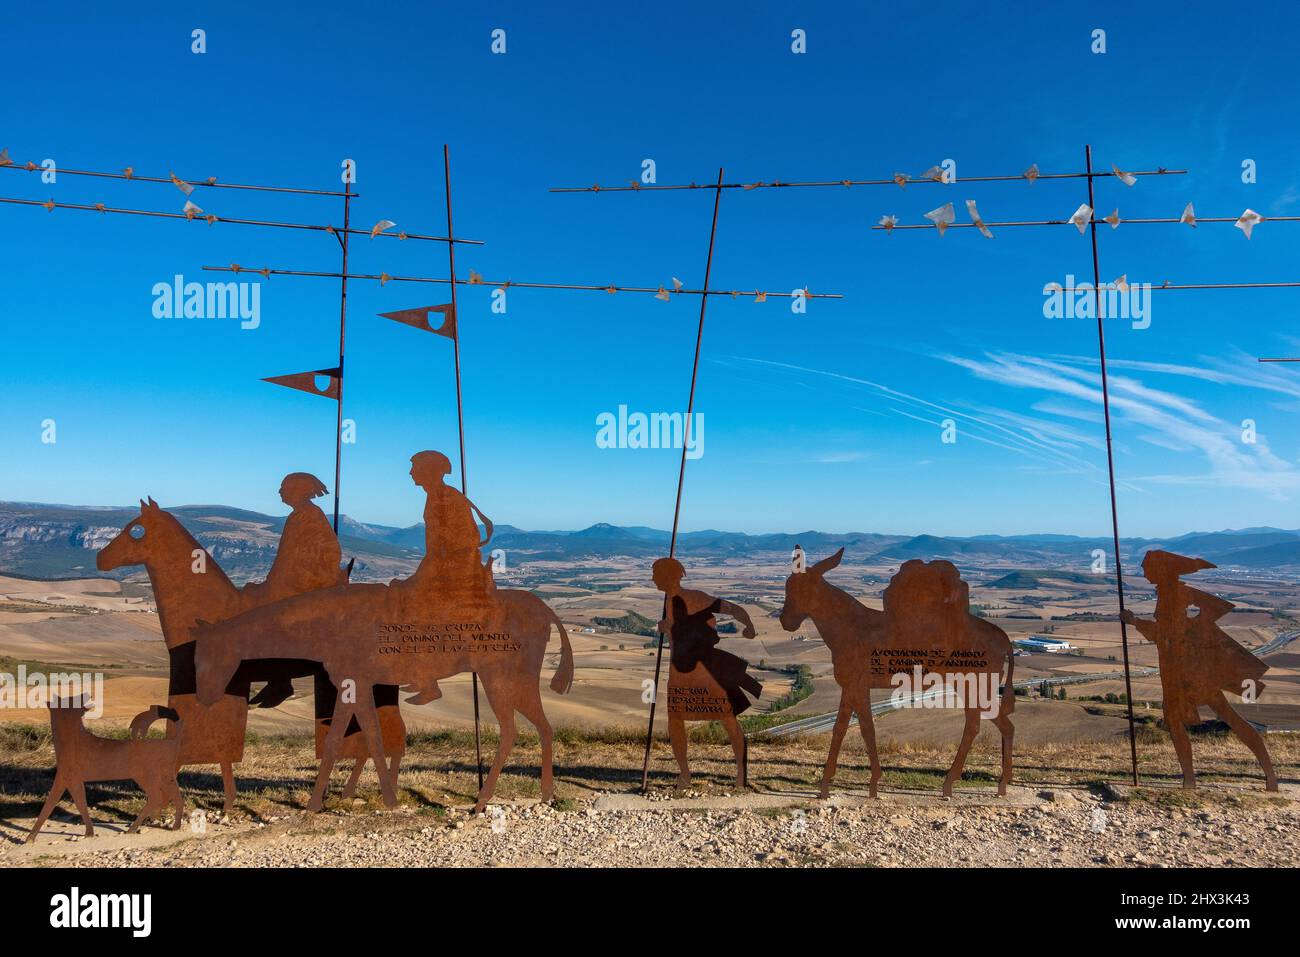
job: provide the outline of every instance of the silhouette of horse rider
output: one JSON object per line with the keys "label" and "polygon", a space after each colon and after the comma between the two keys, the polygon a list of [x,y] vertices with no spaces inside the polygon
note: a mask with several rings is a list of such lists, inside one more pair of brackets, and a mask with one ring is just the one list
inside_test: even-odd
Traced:
{"label": "silhouette of horse rider", "polygon": [[[425,584],[436,582],[442,592],[449,592],[457,599],[485,594],[490,577],[490,566],[484,567],[480,550],[493,536],[493,524],[463,493],[443,481],[451,472],[451,463],[445,455],[436,451],[422,451],[412,456],[410,474],[415,484],[425,490],[427,497],[424,512],[426,554],[408,582]],[[475,515],[482,521],[486,535],[481,541]]]}
{"label": "silhouette of horse rider", "polygon": [[[347,582],[348,572],[340,568],[341,548],[330,522],[312,499],[325,495],[328,490],[318,478],[306,472],[293,472],[283,478],[279,492],[282,501],[293,509],[284,524],[275,558],[264,583],[249,582],[242,590],[246,607],[262,605],[306,592],[338,585]],[[293,695],[291,673],[286,672],[271,677],[267,684],[249,703],[265,708],[274,707]]]}
{"label": "silhouette of horse rider", "polygon": [[[734,617],[743,624],[743,638],[752,639],[756,634],[752,621],[744,608],[730,601],[713,597],[704,592],[680,587],[685,568],[675,558],[662,558],[653,563],[652,576],[656,587],[665,594],[665,617],[659,624],[659,630],[671,637],[671,666],[684,677],[701,664],[723,690],[730,704],[730,713],[719,714],[717,718],[727,730],[737,760],[737,787],[744,787],[743,759],[744,741],[736,717],[752,706],[745,691],[757,699],[761,694],[763,685],[747,673],[746,660],[716,647],[720,640],[713,615],[720,612]],[[684,787],[690,784],[685,718],[670,709],[668,717],[671,743],[679,768],[678,785]]]}
{"label": "silhouette of horse rider", "polygon": [[[461,492],[443,481],[451,472],[451,461],[439,451],[427,450],[412,455],[410,474],[414,483],[425,490],[427,497],[423,514],[426,548],[424,557],[410,578],[391,582],[407,615],[424,609],[444,619],[472,620],[487,615],[494,586],[491,574],[491,562],[482,563],[481,550],[493,535],[493,523]],[[408,703],[425,704],[442,696],[435,681]],[[476,515],[483,523],[485,536],[480,540]]]}
{"label": "silhouette of horse rider", "polygon": [[[1232,639],[1216,622],[1235,608],[1232,603],[1179,581],[1180,576],[1215,566],[1209,562],[1155,549],[1145,555],[1142,566],[1146,578],[1156,586],[1157,602],[1155,620],[1138,619],[1126,608],[1123,617],[1157,647],[1163,694],[1164,717],[1182,769],[1184,788],[1195,788],[1195,777],[1188,726],[1199,723],[1198,707],[1208,705],[1255,754],[1265,774],[1267,791],[1278,790],[1277,778],[1261,735],[1233,710],[1224,693],[1257,695],[1269,666]],[[1198,614],[1189,618],[1189,608],[1195,606]]]}

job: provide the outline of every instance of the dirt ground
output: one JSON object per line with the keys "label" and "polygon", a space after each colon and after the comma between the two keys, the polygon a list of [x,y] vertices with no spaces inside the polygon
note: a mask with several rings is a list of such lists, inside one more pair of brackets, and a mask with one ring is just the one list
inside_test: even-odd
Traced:
{"label": "dirt ground", "polygon": [[1162,732],[1143,727],[1139,734],[1143,788],[1125,788],[1127,740],[1018,746],[1014,782],[1006,798],[996,796],[997,749],[978,743],[951,801],[938,793],[954,745],[887,745],[882,748],[883,778],[877,800],[865,793],[870,770],[859,739],[847,742],[830,802],[816,800],[828,738],[750,742],[749,789],[736,789],[730,751],[703,725],[691,746],[693,787],[674,789],[675,768],[666,742],[655,743],[648,795],[640,794],[641,747],[636,730],[560,734],[555,753],[556,801],[540,805],[537,739],[522,740],[500,780],[496,800],[482,816],[470,814],[477,782],[472,735],[457,730],[412,735],[399,783],[399,809],[383,810],[372,769],[366,772],[358,799],[345,803],[339,796],[344,770],[337,771],[324,814],[304,813],[316,766],[309,740],[300,736],[254,738],[238,771],[239,795],[233,815],[222,817],[217,769],[199,766],[181,773],[187,813],[180,832],[163,829],[161,819],[134,836],[122,833],[141,805],[139,793],[126,783],[88,787],[97,836],[85,839],[71,803],[65,802],[34,844],[21,844],[52,778],[53,757],[47,734],[37,727],[6,725],[0,732],[0,866],[50,865],[137,866],[557,865],[562,866],[1296,866],[1300,861],[1300,738],[1271,734],[1269,744],[1283,784],[1280,793],[1266,794],[1252,756],[1235,739],[1203,734],[1195,743],[1201,788],[1193,793],[1179,789],[1173,752]]}

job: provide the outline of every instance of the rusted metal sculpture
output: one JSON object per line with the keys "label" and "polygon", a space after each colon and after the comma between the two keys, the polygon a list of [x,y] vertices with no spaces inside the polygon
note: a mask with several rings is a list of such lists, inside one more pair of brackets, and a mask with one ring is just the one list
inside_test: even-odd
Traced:
{"label": "rusted metal sculpture", "polygon": [[[232,765],[242,760],[251,683],[265,681],[268,685],[254,700],[263,707],[275,707],[292,692],[291,679],[319,673],[315,660],[261,660],[233,675],[224,695],[206,705],[196,699],[195,657],[197,646],[191,631],[198,621],[223,621],[265,600],[328,575],[327,561],[336,553],[323,541],[310,512],[320,512],[301,492],[317,480],[296,472],[284,485],[295,513],[286,524],[289,550],[276,558],[284,573],[277,572],[266,583],[241,592],[183,525],[151,499],[141,502],[141,512],[97,555],[97,566],[102,571],[143,564],[149,576],[170,661],[168,706],[180,715],[181,723],[168,725],[168,738],[180,736],[181,765],[220,764],[222,773],[225,811],[232,810],[236,792]],[[405,731],[395,702],[380,698],[388,755],[399,756],[404,747]],[[370,750],[353,727],[343,755],[363,762]],[[138,737],[160,716],[156,707],[140,714],[132,723],[132,733]],[[317,728],[318,748],[329,728],[330,702],[322,713],[319,702]],[[317,555],[306,562],[290,557],[298,551],[298,542]],[[334,582],[346,581],[346,573],[334,562]]]}
{"label": "rusted metal sculpture", "polygon": [[[1014,709],[1013,658],[1011,641],[1000,628],[969,613],[969,588],[950,562],[910,560],[902,565],[884,592],[884,612],[871,609],[823,578],[826,572],[839,565],[844,549],[787,578],[780,622],[787,631],[795,631],[810,617],[832,655],[835,681],[841,686],[841,698],[819,795],[828,798],[842,740],[855,713],[871,762],[870,797],[876,797],[881,771],[869,695],[873,688],[902,688],[906,676],[923,680],[910,697],[922,694],[927,675],[944,676],[944,703],[952,690],[965,711],[965,726],[957,754],[944,780],[943,795],[950,797],[983,717],[992,720],[1002,736],[1002,770],[997,793],[1004,796],[1012,775],[1013,726],[1009,716]],[[999,696],[998,685],[1004,661],[1007,669]]]}
{"label": "rusted metal sculpture", "polygon": [[[173,830],[180,829],[185,802],[176,780],[180,759],[180,740],[175,734],[164,740],[115,740],[96,736],[84,727],[83,719],[88,707],[86,698],[51,701],[49,706],[56,763],[55,779],[46,801],[27,838],[33,842],[64,793],[70,793],[82,819],[87,837],[93,836],[94,830],[87,806],[84,784],[103,781],[132,780],[145,792],[145,806],[128,829],[128,833],[135,833],[144,821],[170,803],[174,806]],[[174,711],[160,708],[160,713],[174,725],[179,718]]]}
{"label": "rusted metal sculpture", "polygon": [[1217,623],[1235,607],[1232,603],[1183,583],[1181,577],[1199,570],[1217,567],[1203,559],[1186,557],[1163,550],[1151,550],[1143,557],[1144,576],[1156,586],[1155,620],[1138,619],[1127,609],[1124,619],[1157,647],[1162,688],[1164,717],[1182,770],[1184,789],[1196,788],[1192,749],[1187,727],[1199,723],[1199,707],[1208,705],[1254,753],[1264,772],[1266,791],[1278,791],[1277,777],[1263,737],[1230,706],[1225,691],[1253,701],[1262,689],[1268,665],[1232,639]]}
{"label": "rusted metal sculpture", "polygon": [[392,685],[416,694],[410,701],[419,705],[441,697],[438,680],[468,671],[477,672],[500,725],[500,743],[494,763],[478,795],[476,811],[484,809],[517,736],[516,710],[538,729],[542,753],[541,798],[548,802],[553,796],[552,752],[553,732],[543,710],[538,682],[553,624],[560,630],[561,658],[550,685],[559,694],[569,691],[575,670],[567,632],[551,608],[530,592],[495,589],[489,564],[480,562],[478,534],[470,501],[440,481],[449,470],[441,453],[425,452],[412,457],[412,478],[427,490],[427,554],[412,578],[386,584],[345,584],[301,594],[216,623],[201,622],[195,629],[198,699],[204,706],[219,703],[244,662],[302,658],[320,663],[339,692],[309,809],[320,810],[346,726],[355,721],[375,761],[386,806],[396,806],[397,764],[388,764],[389,742],[383,738],[373,696],[375,686]]}
{"label": "rusted metal sculpture", "polygon": [[747,673],[747,661],[717,647],[719,640],[714,615],[719,612],[737,618],[743,625],[743,638],[755,638],[755,627],[743,606],[680,585],[686,572],[680,562],[670,557],[655,561],[652,571],[655,586],[665,594],[665,617],[659,624],[660,633],[670,636],[671,646],[667,709],[671,743],[679,768],[678,787],[688,787],[691,781],[687,753],[686,721],[720,721],[729,736],[736,759],[736,787],[746,787],[745,739],[736,718],[752,705],[746,693],[758,699],[763,685]]}

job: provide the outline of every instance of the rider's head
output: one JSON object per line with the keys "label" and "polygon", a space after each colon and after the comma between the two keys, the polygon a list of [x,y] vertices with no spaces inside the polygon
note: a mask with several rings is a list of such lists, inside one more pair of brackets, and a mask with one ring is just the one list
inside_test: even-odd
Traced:
{"label": "rider's head", "polygon": [[307,504],[314,498],[327,494],[327,489],[321,481],[309,473],[303,472],[296,472],[285,475],[280,488],[280,494],[282,501],[294,508]]}
{"label": "rider's head", "polygon": [[412,456],[410,474],[415,484],[426,489],[441,482],[442,478],[451,473],[451,464],[448,458],[440,452],[429,450],[419,452]]}
{"label": "rider's head", "polygon": [[659,590],[666,592],[674,591],[679,587],[684,574],[684,568],[681,563],[674,558],[669,557],[656,560],[652,567],[652,576],[654,583]]}

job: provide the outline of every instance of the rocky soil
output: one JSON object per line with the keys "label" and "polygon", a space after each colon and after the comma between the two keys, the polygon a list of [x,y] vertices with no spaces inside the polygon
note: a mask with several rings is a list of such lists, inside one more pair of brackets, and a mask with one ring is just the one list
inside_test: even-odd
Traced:
{"label": "rocky soil", "polygon": [[1113,800],[1106,791],[1013,789],[1009,806],[988,795],[965,796],[946,804],[930,796],[891,795],[876,801],[841,796],[835,802],[753,806],[752,795],[727,798],[606,796],[569,811],[538,804],[495,806],[482,816],[452,809],[433,813],[405,806],[391,813],[358,808],[313,815],[295,813],[259,820],[215,818],[197,835],[189,826],[177,834],[153,827],[135,839],[102,829],[94,839],[79,838],[80,826],[68,819],[55,822],[36,846],[0,846],[0,865],[53,864],[101,866],[452,866],[662,867],[667,866],[871,866],[877,867],[1234,866],[1293,867],[1300,864],[1300,804],[1291,798],[1250,800],[1214,795],[1198,808],[1165,803],[1176,791]]}

